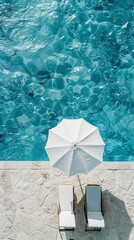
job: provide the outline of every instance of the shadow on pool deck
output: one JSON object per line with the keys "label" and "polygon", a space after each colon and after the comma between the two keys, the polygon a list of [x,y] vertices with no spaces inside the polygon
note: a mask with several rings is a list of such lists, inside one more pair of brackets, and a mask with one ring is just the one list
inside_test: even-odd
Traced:
{"label": "shadow on pool deck", "polygon": [[105,228],[100,231],[102,232],[94,232],[96,231],[90,232],[85,232],[85,227],[86,221],[84,213],[84,195],[83,197],[79,203],[77,203],[76,226],[77,224],[77,226],[74,232],[66,232],[65,235],[67,236],[61,238],[68,240],[129,240],[129,236],[131,232],[133,225],[133,224],[128,214],[126,209],[125,204],[122,200],[116,197],[107,190],[103,192],[103,207],[105,224]]}

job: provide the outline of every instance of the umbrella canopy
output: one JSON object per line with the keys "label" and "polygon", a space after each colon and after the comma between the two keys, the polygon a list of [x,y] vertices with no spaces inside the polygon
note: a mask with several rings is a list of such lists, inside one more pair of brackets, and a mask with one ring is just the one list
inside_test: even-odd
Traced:
{"label": "umbrella canopy", "polygon": [[64,119],[55,127],[49,130],[48,140],[45,148],[49,157],[52,166],[58,168],[69,176],[71,176],[80,173],[87,173],[101,163],[105,144],[102,139],[99,132],[98,128],[90,124],[86,121],[81,118],[79,119]]}

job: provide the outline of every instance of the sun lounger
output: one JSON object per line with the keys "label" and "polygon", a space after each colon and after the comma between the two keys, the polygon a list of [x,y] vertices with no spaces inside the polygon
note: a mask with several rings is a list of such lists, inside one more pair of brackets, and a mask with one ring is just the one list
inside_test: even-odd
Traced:
{"label": "sun lounger", "polygon": [[102,213],[102,196],[101,187],[98,185],[87,185],[85,188],[85,213],[87,222],[85,230],[88,231],[100,230],[105,227],[104,219]]}
{"label": "sun lounger", "polygon": [[74,189],[72,185],[59,185],[59,212],[58,210],[59,216],[59,230],[62,231],[68,230],[68,231],[72,230],[73,232],[75,227],[76,228],[75,216],[76,210],[74,196]]}

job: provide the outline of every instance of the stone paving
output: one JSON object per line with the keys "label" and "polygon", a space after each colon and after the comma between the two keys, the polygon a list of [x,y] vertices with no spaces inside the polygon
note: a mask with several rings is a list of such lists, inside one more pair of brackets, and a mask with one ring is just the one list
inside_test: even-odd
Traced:
{"label": "stone paving", "polygon": [[[134,163],[104,163],[92,171],[87,175],[82,175],[70,177],[66,176],[58,170],[51,167],[48,162],[0,162],[0,240],[63,240],[68,239],[81,240],[134,240]],[[103,194],[103,200],[104,216],[106,227],[100,232],[85,232],[85,220],[83,207],[84,197],[82,191],[84,192],[85,186],[88,183],[97,183],[102,186]],[[69,183],[74,185],[77,199],[77,208],[76,221],[77,227],[75,232],[59,233],[58,228],[57,202],[58,200],[58,184]]]}

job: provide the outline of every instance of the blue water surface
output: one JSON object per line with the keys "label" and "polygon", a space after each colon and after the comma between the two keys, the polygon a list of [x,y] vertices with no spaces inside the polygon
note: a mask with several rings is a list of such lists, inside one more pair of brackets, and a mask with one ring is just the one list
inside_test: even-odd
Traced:
{"label": "blue water surface", "polygon": [[0,160],[46,160],[47,158],[44,148],[46,142],[49,129],[53,127],[64,118],[78,118],[82,117],[89,122],[98,127],[106,144],[104,156],[104,161],[134,161],[134,133],[133,129],[134,123],[134,18],[134,0],[16,0],[0,0]]}

